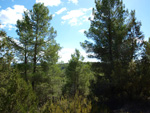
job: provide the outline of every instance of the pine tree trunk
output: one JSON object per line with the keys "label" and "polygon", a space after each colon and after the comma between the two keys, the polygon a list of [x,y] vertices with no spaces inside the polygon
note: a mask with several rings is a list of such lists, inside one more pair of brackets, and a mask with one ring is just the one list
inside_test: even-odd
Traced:
{"label": "pine tree trunk", "polygon": [[27,83],[27,56],[26,45],[25,48],[25,73],[24,71],[25,75],[25,79]]}
{"label": "pine tree trunk", "polygon": [[109,35],[108,34],[109,42],[109,53],[110,67],[110,74],[111,74],[113,67],[113,58],[112,45],[112,36],[111,29],[111,25],[110,12],[109,13],[109,17],[108,21],[109,21],[108,27],[108,31]]}

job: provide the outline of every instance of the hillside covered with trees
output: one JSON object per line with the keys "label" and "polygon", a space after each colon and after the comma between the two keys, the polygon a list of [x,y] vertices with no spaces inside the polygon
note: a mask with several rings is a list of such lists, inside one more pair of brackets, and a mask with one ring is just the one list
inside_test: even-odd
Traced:
{"label": "hillside covered with trees", "polygon": [[121,0],[95,0],[95,7],[92,11],[95,19],[89,18],[90,24],[89,30],[84,32],[87,38],[88,39],[80,43],[82,48],[85,50],[89,58],[96,58],[98,62],[84,62],[84,58],[81,54],[79,50],[76,49],[74,54],[71,55],[71,58],[67,64],[63,64],[58,63],[59,56],[58,53],[61,49],[61,45],[56,42],[55,38],[57,38],[57,32],[51,25],[52,15],[49,15],[49,9],[44,4],[38,3],[34,4],[33,8],[24,12],[22,20],[18,20],[16,26],[16,32],[19,38],[18,42],[12,37],[7,35],[5,31],[1,29],[0,32],[0,112],[3,113],[112,113],[128,112],[131,113],[146,113],[150,112],[150,38],[148,42],[144,40],[144,35],[140,28],[142,24],[138,20],[135,15],[135,10],[129,12]]}

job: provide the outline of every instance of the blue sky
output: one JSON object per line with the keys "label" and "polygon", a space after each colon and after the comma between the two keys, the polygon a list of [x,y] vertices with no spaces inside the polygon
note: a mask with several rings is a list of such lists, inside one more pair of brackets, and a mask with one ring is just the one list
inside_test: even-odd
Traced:
{"label": "blue sky", "polygon": [[[4,29],[7,33],[7,35],[15,38],[19,38],[18,37],[15,31],[15,25],[17,20],[22,18],[23,11],[27,9],[32,9],[33,3],[42,2],[49,8],[51,14],[53,15],[53,20],[52,18],[51,24],[57,31],[57,35],[56,40],[60,45],[63,49],[58,53],[61,57],[58,62],[62,61],[66,62],[70,59],[70,55],[74,52],[75,48],[79,49],[81,53],[85,58],[85,61],[96,61],[96,59],[88,59],[85,52],[80,45],[80,42],[83,42],[86,38],[84,34],[83,35],[84,30],[88,30],[90,26],[90,22],[88,20],[89,17],[92,17],[92,8],[96,6],[95,5],[94,1],[96,0],[0,0],[0,17],[1,29]],[[141,29],[143,32],[145,36],[145,40],[147,40],[150,35],[150,0],[142,0],[144,1],[138,0],[123,0],[124,3],[126,7],[130,10],[136,10],[136,14],[137,20],[142,22],[142,26]]]}

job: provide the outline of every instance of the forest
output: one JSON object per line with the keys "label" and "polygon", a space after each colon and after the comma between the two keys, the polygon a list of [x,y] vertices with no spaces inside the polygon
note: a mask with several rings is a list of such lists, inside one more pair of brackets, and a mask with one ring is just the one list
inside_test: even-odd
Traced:
{"label": "forest", "polygon": [[89,18],[90,24],[88,31],[83,32],[88,39],[80,43],[81,47],[85,50],[89,58],[96,58],[98,62],[84,62],[84,58],[81,54],[79,50],[76,49],[74,54],[71,55],[71,58],[68,63],[58,63],[59,55],[58,53],[62,48],[60,44],[56,42],[57,32],[51,25],[52,15],[49,14],[49,9],[41,3],[34,4],[33,8],[24,12],[22,20],[18,20],[16,26],[16,32],[19,38],[18,42],[12,37],[7,35],[7,34],[4,30],[0,29],[0,113],[146,113],[150,112],[150,43],[150,39],[147,41],[144,40],[144,35],[141,29],[142,24],[135,16],[135,10],[129,11],[125,7],[122,0],[95,0],[95,7],[92,11],[94,19]]}

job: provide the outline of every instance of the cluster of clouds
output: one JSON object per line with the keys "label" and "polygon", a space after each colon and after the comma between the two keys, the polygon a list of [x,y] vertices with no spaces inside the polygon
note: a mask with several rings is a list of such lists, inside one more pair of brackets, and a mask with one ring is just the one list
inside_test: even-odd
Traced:
{"label": "cluster of clouds", "polygon": [[16,21],[19,19],[22,19],[22,15],[25,10],[28,10],[22,5],[14,5],[13,8],[9,7],[4,10],[5,9],[0,10],[0,18],[1,26],[0,27],[2,28],[6,28],[4,27],[9,28],[10,31],[12,28],[15,28]]}
{"label": "cluster of clouds", "polygon": [[61,4],[61,0],[36,0],[36,3],[44,3],[45,6],[52,6],[50,7],[54,6],[57,6]]}
{"label": "cluster of clouds", "polygon": [[72,10],[67,12],[67,14],[61,17],[62,21],[62,23],[64,23],[68,22],[68,24],[72,25],[70,26],[82,25],[83,22],[87,22],[89,17],[91,14],[91,12],[92,8],[79,8],[81,9]]}
{"label": "cluster of clouds", "polygon": [[78,4],[78,0],[69,0],[68,3],[73,2],[71,3]]}
{"label": "cluster of clouds", "polygon": [[[26,7],[22,5],[14,5],[13,7],[9,7],[5,9],[2,9],[1,11],[1,5],[0,8],[0,28],[8,28],[10,30],[14,28],[15,28],[16,21],[19,19],[20,21],[22,18],[23,12],[28,9],[24,8]],[[51,7],[60,5],[62,2],[61,0],[36,0],[36,3],[44,3],[45,6],[49,6]],[[62,9],[55,13],[57,14],[58,14],[58,15],[67,10],[66,8],[62,8]],[[78,0],[68,0],[68,3],[71,3],[78,4]]]}
{"label": "cluster of clouds", "polygon": [[[67,23],[72,26],[76,26],[84,24],[83,23],[88,21],[88,18],[92,16],[91,12],[92,8],[82,8],[74,10],[72,10],[68,11],[66,7],[64,7],[62,8],[53,14],[53,16],[58,15],[59,15],[65,12],[65,16],[64,14],[61,18],[62,21],[60,22],[63,24]],[[11,8],[12,7],[9,7],[5,9],[0,10],[0,20],[1,24],[0,28],[8,28],[10,30],[14,28],[15,28],[16,21],[19,19],[22,19],[22,15],[25,10],[28,10],[22,5],[15,5]],[[51,7],[60,5],[63,2],[60,0],[36,0],[36,3],[43,3],[46,5],[44,6],[49,6]],[[68,3],[78,4],[78,0],[68,0]],[[1,9],[1,5],[0,7]]]}
{"label": "cluster of clouds", "polygon": [[[92,8],[82,8],[74,10],[69,11],[68,12],[66,7],[65,7],[62,8],[53,14],[53,18],[55,15],[55,14],[59,15],[63,13],[63,12],[67,12],[66,15],[62,16],[61,19],[62,19],[61,23],[63,24],[67,23],[72,26],[82,25],[83,22],[87,22],[89,17],[93,17],[92,16],[91,12]],[[56,1],[52,0],[36,0],[37,3],[41,2],[42,3],[43,3],[47,6],[52,6],[50,7],[54,6],[57,6],[61,4],[62,3],[61,0],[54,0]],[[77,5],[78,4],[78,0],[68,0],[68,3],[73,3]]]}
{"label": "cluster of clouds", "polygon": [[[64,63],[68,63],[71,58],[71,54],[74,54],[75,53],[75,49],[73,48],[62,48],[59,52],[60,59],[58,60],[59,64],[62,60]],[[84,57],[84,62],[98,62],[98,60],[93,58],[88,58],[87,55],[88,55],[84,50],[80,50],[80,54]]]}
{"label": "cluster of clouds", "polygon": [[[63,2],[60,0],[36,0],[36,3],[44,3],[45,6],[52,6],[50,7],[54,6],[57,6],[61,4]],[[73,3],[77,5],[78,4],[78,0],[68,0],[68,3]]]}

